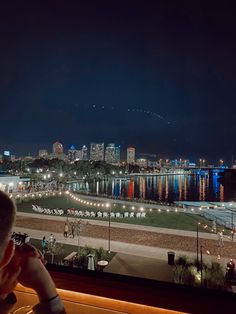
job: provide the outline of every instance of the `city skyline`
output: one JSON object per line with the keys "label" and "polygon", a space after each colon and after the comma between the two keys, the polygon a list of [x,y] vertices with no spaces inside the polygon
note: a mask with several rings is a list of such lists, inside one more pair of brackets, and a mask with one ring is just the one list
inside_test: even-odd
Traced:
{"label": "city skyline", "polygon": [[236,47],[234,37],[236,26],[233,10],[228,7],[195,4],[184,1],[177,5],[175,1],[147,1],[138,3],[130,1],[116,3],[107,1],[84,3],[79,1],[54,7],[51,3],[31,3],[3,4],[0,25],[4,32],[0,54],[0,101],[1,105],[0,150],[8,149],[20,155],[45,147],[56,138],[60,138],[63,143],[75,143],[82,138],[84,143],[97,142],[111,142],[120,143],[121,147],[134,146],[141,152],[158,154],[162,156],[181,157],[185,156],[192,160],[202,157],[209,160],[225,159],[229,162],[236,153],[234,135],[236,131],[235,117],[234,72],[236,65],[235,57]]}
{"label": "city skyline", "polygon": [[[141,160],[161,162],[165,164],[171,163],[187,165],[189,163],[194,163],[202,167],[209,165],[228,166],[232,166],[236,163],[233,155],[230,161],[220,158],[216,158],[213,160],[208,160],[203,156],[190,159],[188,156],[165,156],[148,152],[141,152],[138,147],[131,145],[123,148],[119,143],[91,142],[89,143],[64,145],[61,141],[57,140],[47,145],[47,147],[42,147],[35,149],[36,153],[28,152],[28,154],[20,155],[16,155],[15,152],[7,149],[0,151],[0,158],[11,159],[11,155],[15,161],[15,159],[32,157],[33,159],[42,158],[56,158],[61,159],[68,158],[69,161],[82,160],[90,160],[105,161],[111,164],[110,160],[114,158],[113,162],[122,162],[133,163]],[[95,157],[98,153],[99,157],[95,159]],[[97,148],[99,152],[96,152]]]}

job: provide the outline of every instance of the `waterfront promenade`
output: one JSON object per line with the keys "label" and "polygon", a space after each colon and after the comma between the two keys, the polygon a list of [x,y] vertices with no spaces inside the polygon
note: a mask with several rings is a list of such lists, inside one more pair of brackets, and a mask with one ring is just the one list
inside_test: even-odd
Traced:
{"label": "waterfront promenade", "polygon": [[[165,234],[169,234],[181,236],[186,236],[196,238],[196,232],[176,229],[162,228],[142,225],[136,224],[132,224],[116,222],[112,221],[111,224],[112,227],[117,228],[133,230],[139,230],[157,233]],[[31,213],[17,212],[17,217],[34,218],[46,220],[51,221],[65,222],[66,221],[71,222],[69,221],[74,221],[76,217],[66,217],[62,216],[50,215]],[[108,221],[89,219],[83,218],[83,222],[93,225],[108,227]],[[203,232],[198,232],[199,238],[206,239],[217,240],[217,236],[215,233]],[[232,240],[228,237],[224,237],[224,241],[232,242],[230,241]]]}
{"label": "waterfront promenade", "polygon": [[[174,251],[176,256],[185,255],[191,259],[195,259],[197,255],[197,231],[190,231],[141,225],[137,224],[132,224],[117,222],[111,219],[110,230],[110,246],[111,250],[117,253],[116,256],[106,269],[106,271],[124,274],[130,274],[147,278],[153,278],[161,280],[170,280],[169,274],[170,270],[167,261],[167,255],[169,251]],[[66,221],[71,222],[79,217],[48,215],[21,211],[17,213],[15,231],[29,234],[31,238],[41,240],[44,235],[47,239],[52,232],[56,238],[58,243],[80,246],[89,246],[95,248],[103,247],[105,249],[109,249],[109,220],[104,220],[81,218],[85,226],[78,240],[78,237],[65,239],[63,235],[64,225]],[[203,232],[199,230],[198,234],[199,244],[199,259],[200,257],[200,244],[204,247],[202,256],[205,263],[213,261],[218,262],[225,268],[229,258],[236,259],[236,242],[232,242],[230,238],[224,235],[224,248],[218,247],[218,239],[216,233]],[[89,202],[88,209],[92,210],[90,203],[99,203],[104,205],[104,206],[96,209],[106,211],[113,210],[114,204],[119,204],[119,207],[125,211],[134,207],[138,211],[142,208],[146,212],[151,209],[166,212],[186,211],[182,208],[161,204],[146,203],[94,196],[66,192],[58,194],[59,197],[63,195],[70,199],[74,197],[79,198],[85,201]],[[196,208],[195,214],[201,214]],[[109,209],[105,206],[109,203]],[[190,207],[189,212],[193,213]],[[210,254],[205,253],[210,250]]]}
{"label": "waterfront promenade", "polygon": [[[178,255],[185,255],[192,258],[196,258],[196,232],[187,231],[127,224],[112,222],[111,227],[111,250],[120,253],[157,259],[158,260],[167,261],[167,251],[173,251]],[[37,214],[17,213],[17,220],[14,229],[17,232],[27,232],[32,238],[41,239],[44,235],[48,238],[51,233],[53,233],[58,242],[74,245],[78,245],[78,237],[65,239],[63,235],[63,227],[67,218],[63,217],[41,215]],[[209,261],[214,260],[220,262],[225,268],[226,262],[229,258],[236,258],[236,242],[232,243],[229,239],[225,238],[225,245],[223,249],[218,247],[216,234],[199,232],[199,245],[204,243],[207,248],[210,249],[211,255],[207,255],[204,250],[203,254],[204,260]],[[108,250],[108,222],[104,221],[90,220],[83,220],[84,224],[88,223],[84,231],[79,238],[79,245],[83,246],[87,245],[96,248],[102,247]],[[220,253],[220,259],[217,258]],[[69,221],[74,219],[68,218]]]}

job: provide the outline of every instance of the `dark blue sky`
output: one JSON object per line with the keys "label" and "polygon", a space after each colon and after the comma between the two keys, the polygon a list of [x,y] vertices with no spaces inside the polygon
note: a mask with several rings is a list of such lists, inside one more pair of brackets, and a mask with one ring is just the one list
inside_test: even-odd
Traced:
{"label": "dark blue sky", "polygon": [[66,1],[65,5],[50,1],[44,2],[20,1],[2,6],[0,16],[1,41],[0,58],[0,96],[1,112],[0,135],[0,150],[9,149],[16,154],[36,153],[39,148],[51,148],[51,143],[58,138],[66,147],[72,143],[80,145],[95,141],[115,142],[125,148],[129,145],[136,145],[138,152],[155,153],[159,156],[194,158],[204,157],[208,159],[229,158],[236,153],[235,137],[236,131],[235,81],[236,60],[236,21],[234,8],[219,6],[195,5],[190,1],[123,1]]}

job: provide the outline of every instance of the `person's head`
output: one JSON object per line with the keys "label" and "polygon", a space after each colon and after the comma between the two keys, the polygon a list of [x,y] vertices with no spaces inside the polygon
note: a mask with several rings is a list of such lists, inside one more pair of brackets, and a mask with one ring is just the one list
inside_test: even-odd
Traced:
{"label": "person's head", "polygon": [[10,240],[11,235],[16,213],[16,208],[14,203],[5,192],[0,191],[0,268],[1,268],[8,264],[10,261],[14,253],[14,245],[13,241]]}

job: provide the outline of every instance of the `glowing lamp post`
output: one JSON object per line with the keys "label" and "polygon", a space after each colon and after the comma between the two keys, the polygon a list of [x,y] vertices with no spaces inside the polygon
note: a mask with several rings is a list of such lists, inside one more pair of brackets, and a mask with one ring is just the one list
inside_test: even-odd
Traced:
{"label": "glowing lamp post", "polygon": [[112,251],[110,250],[111,234],[110,230],[111,226],[111,210],[110,205],[108,202],[106,205],[106,208],[109,208],[108,219],[109,217],[109,228],[108,233],[109,231],[108,238],[108,253],[109,253]]}
{"label": "glowing lamp post", "polygon": [[197,267],[199,270],[199,224],[200,224],[198,221],[197,226]]}
{"label": "glowing lamp post", "polygon": [[[203,257],[202,257],[204,245],[203,247],[201,244],[200,249],[200,271],[201,285],[202,287],[203,281]],[[206,252],[209,256],[210,252],[209,250],[208,250]]]}
{"label": "glowing lamp post", "polygon": [[233,242],[234,238],[234,230],[235,232],[234,227],[234,214],[232,206],[233,206],[233,203],[231,203],[228,205],[232,207],[229,209],[231,212],[231,239]]}

